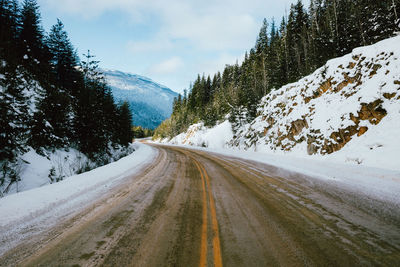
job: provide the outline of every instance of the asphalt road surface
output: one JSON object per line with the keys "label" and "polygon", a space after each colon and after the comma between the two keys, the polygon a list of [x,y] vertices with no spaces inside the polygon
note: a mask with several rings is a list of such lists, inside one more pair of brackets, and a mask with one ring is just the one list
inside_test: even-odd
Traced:
{"label": "asphalt road surface", "polygon": [[263,164],[200,151],[168,146],[154,145],[159,152],[154,162],[100,199],[97,204],[58,225],[52,229],[17,246],[0,257],[0,266],[248,266],[400,266],[400,211],[396,204],[378,201],[360,193],[338,187],[328,182],[314,179]]}

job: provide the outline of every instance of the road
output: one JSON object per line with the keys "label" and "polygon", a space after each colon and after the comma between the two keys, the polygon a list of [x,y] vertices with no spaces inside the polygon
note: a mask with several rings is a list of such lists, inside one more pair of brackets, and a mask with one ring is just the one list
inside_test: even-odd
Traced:
{"label": "road", "polygon": [[154,145],[159,152],[154,162],[113,190],[95,205],[51,229],[44,235],[36,236],[9,251],[0,257],[0,266],[397,266],[400,262],[400,210],[395,204],[382,203],[367,196],[336,187],[331,184],[260,163],[184,148]]}

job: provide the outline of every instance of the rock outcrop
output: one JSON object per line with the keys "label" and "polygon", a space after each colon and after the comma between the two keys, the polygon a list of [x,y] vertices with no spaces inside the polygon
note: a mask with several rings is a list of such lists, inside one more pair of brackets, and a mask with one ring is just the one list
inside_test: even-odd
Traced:
{"label": "rock outcrop", "polygon": [[355,49],[351,54],[328,61],[324,66],[312,74],[297,82],[273,91],[263,99],[259,108],[259,115],[252,123],[237,129],[234,139],[231,143],[245,148],[256,147],[264,147],[270,150],[290,151],[300,149],[309,154],[331,154],[342,149],[352,140],[368,135],[369,131],[381,123],[389,113],[400,112],[400,47],[400,37],[395,37],[371,46]]}

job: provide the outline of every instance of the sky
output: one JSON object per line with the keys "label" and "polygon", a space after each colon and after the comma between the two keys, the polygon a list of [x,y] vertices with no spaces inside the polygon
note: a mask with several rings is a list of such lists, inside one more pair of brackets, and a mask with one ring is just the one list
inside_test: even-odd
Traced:
{"label": "sky", "polygon": [[[44,29],[48,31],[58,18],[63,22],[71,40],[78,52],[80,57],[89,49],[100,62],[100,68],[116,70],[143,75],[180,93],[189,88],[191,82],[195,80],[198,74],[212,75],[218,71],[223,71],[225,64],[233,64],[237,61],[241,61],[246,51],[253,47],[264,18],[270,21],[274,17],[278,25],[286,12],[296,0],[201,0],[61,0],[37,0],[40,7]],[[302,1],[307,8],[309,0]]]}

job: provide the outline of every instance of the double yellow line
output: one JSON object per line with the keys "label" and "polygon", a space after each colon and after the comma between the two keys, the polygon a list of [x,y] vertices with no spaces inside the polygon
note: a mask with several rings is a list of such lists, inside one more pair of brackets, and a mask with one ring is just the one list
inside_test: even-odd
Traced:
{"label": "double yellow line", "polygon": [[202,216],[202,227],[201,244],[200,263],[200,267],[207,266],[207,233],[208,219],[207,192],[210,209],[212,229],[213,234],[212,239],[213,249],[214,267],[222,267],[222,261],[220,244],[218,224],[214,199],[212,195],[210,181],[208,175],[203,166],[200,165],[197,160],[191,157],[200,173],[202,181],[202,201],[203,205]]}
{"label": "double yellow line", "polygon": [[177,149],[179,151],[189,157],[195,164],[200,174],[202,182],[202,226],[201,241],[200,262],[199,266],[202,267],[207,266],[208,252],[207,254],[208,246],[208,239],[207,235],[208,229],[208,202],[210,207],[212,236],[213,254],[214,267],[223,267],[221,253],[218,224],[214,199],[212,194],[210,180],[208,175],[206,171],[202,165],[191,155],[185,150]]}

